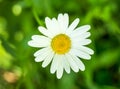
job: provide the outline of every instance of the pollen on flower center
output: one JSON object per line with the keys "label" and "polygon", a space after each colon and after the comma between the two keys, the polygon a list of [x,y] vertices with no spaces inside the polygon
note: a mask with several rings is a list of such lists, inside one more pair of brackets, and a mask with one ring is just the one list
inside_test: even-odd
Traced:
{"label": "pollen on flower center", "polygon": [[51,42],[51,46],[53,50],[54,51],[58,54],[64,54],[68,52],[70,50],[71,46],[71,41],[69,37],[67,35],[63,34],[58,34],[60,35],[57,35],[53,38]]}

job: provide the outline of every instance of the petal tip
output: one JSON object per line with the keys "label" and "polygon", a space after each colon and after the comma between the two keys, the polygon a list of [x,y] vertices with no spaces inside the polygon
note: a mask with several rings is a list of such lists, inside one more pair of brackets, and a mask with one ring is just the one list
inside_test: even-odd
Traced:
{"label": "petal tip", "polygon": [[53,74],[55,73],[55,71],[51,69],[50,68],[50,73]]}
{"label": "petal tip", "polygon": [[85,67],[79,70],[84,71],[85,71]]}
{"label": "petal tip", "polygon": [[79,24],[80,19],[78,18],[76,18],[76,22],[78,22]]}
{"label": "petal tip", "polygon": [[45,68],[46,66],[42,64],[42,67]]}
{"label": "petal tip", "polygon": [[62,75],[56,74],[57,78],[57,79],[61,79],[62,77]]}
{"label": "petal tip", "polygon": [[32,41],[28,41],[27,45],[28,44],[30,46],[32,46]]}
{"label": "petal tip", "polygon": [[41,61],[37,58],[35,58],[35,62],[39,62]]}
{"label": "petal tip", "polygon": [[89,28],[87,29],[91,29],[91,26],[89,25],[85,25]]}

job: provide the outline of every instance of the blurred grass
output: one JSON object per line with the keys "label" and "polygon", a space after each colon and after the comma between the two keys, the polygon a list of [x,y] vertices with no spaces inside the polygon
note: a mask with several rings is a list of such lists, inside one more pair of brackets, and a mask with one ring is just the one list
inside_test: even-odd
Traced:
{"label": "blurred grass", "polygon": [[[85,1],[79,0],[0,0],[0,89],[57,89],[113,89],[120,89],[120,0],[83,0]],[[50,66],[45,69],[41,67],[41,63],[35,63],[34,60],[33,53],[38,49],[34,49],[28,46],[27,43],[30,39],[32,34],[40,34],[36,28],[40,25],[44,25],[44,19],[46,16],[51,17],[56,17],[60,13],[68,13],[70,17],[70,23],[77,17],[81,19],[79,26],[86,24],[90,24],[92,28],[90,30],[92,34],[90,38],[92,39],[92,43],[90,47],[95,50],[95,53],[90,61],[82,60],[85,63],[86,69],[84,72],[74,73],[68,74],[64,73],[62,80],[57,80],[55,75],[50,74],[49,70]]]}

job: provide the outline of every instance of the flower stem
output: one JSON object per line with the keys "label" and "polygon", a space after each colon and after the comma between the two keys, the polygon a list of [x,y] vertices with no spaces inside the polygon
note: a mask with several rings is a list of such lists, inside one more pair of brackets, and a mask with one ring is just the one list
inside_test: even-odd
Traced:
{"label": "flower stem", "polygon": [[38,15],[36,11],[33,9],[33,14],[35,18],[39,25],[43,26],[43,22],[40,20]]}

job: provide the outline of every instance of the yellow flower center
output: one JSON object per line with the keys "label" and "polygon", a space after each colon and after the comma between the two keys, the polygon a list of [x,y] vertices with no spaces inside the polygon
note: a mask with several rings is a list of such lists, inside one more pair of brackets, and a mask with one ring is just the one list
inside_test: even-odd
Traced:
{"label": "yellow flower center", "polygon": [[64,54],[68,52],[70,50],[71,46],[71,41],[69,37],[67,35],[63,34],[58,34],[60,35],[57,35],[52,39],[51,44],[52,49],[58,54]]}

